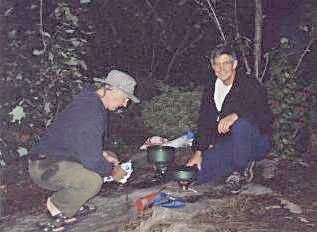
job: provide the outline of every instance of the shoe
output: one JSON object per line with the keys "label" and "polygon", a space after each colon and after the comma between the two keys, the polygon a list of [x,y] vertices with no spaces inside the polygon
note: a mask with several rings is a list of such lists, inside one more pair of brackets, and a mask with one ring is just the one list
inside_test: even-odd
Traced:
{"label": "shoe", "polygon": [[39,221],[38,226],[41,230],[41,231],[48,232],[59,232],[66,231],[68,225],[69,226],[74,224],[77,222],[78,222],[79,217],[73,216],[75,217],[66,217],[63,213],[59,213],[58,215],[52,216],[49,215],[49,220],[46,222],[40,222]]}
{"label": "shoe", "polygon": [[75,215],[76,217],[85,216],[92,213],[96,212],[97,208],[96,206],[88,204],[84,204],[76,213]]}
{"label": "shoe", "polygon": [[41,231],[50,232],[48,231],[55,232],[61,232],[66,231],[74,226],[77,222],[81,221],[87,217],[90,213],[94,213],[96,211],[96,207],[91,205],[87,205],[85,204],[77,211],[75,215],[71,217],[67,217],[62,213],[60,213],[54,216],[51,216],[48,212],[49,221],[47,222],[42,223],[42,222],[38,223],[39,228],[40,227]]}
{"label": "shoe", "polygon": [[244,171],[244,175],[245,181],[246,183],[250,183],[254,178],[254,172],[255,162],[256,161],[252,160],[250,161],[249,161],[247,166],[245,170]]}
{"label": "shoe", "polygon": [[238,194],[241,190],[242,185],[244,181],[244,177],[239,173],[241,172],[234,172],[226,179],[225,184],[223,189],[224,191],[224,193]]}

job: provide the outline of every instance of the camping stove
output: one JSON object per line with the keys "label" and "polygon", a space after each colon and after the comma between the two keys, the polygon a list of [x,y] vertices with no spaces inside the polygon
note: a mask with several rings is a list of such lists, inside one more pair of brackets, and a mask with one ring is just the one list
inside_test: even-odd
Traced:
{"label": "camping stove", "polygon": [[190,181],[186,181],[180,180],[181,181],[177,181],[179,186],[180,186],[181,189],[185,191],[186,190],[188,190],[189,186],[191,183]]}
{"label": "camping stove", "polygon": [[188,190],[189,185],[194,181],[196,180],[197,176],[197,168],[195,167],[189,167],[183,166],[179,168],[175,171],[174,178],[178,183],[182,190]]}
{"label": "camping stove", "polygon": [[149,147],[147,150],[147,156],[148,162],[154,165],[155,169],[154,180],[161,180],[166,178],[167,176],[168,171],[169,167],[174,162],[175,156],[175,148],[173,147],[165,146],[156,145]]}

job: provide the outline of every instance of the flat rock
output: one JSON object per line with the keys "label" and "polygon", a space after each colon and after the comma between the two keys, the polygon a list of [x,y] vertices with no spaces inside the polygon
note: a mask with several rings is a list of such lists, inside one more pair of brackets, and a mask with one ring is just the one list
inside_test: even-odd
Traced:
{"label": "flat rock", "polygon": [[185,222],[179,222],[181,223],[173,224],[165,230],[167,231],[165,232],[198,232],[196,231],[203,232],[215,232],[219,231],[214,225],[210,224],[196,224]]}
{"label": "flat rock", "polygon": [[303,212],[302,208],[298,205],[294,203],[289,201],[290,200],[284,199],[280,199],[281,203],[284,207],[284,208],[288,209],[291,213],[297,214],[301,214]]}
{"label": "flat rock", "polygon": [[266,187],[262,185],[250,183],[244,186],[241,192],[241,194],[252,195],[259,195],[272,194],[273,192],[274,191],[270,188]]}

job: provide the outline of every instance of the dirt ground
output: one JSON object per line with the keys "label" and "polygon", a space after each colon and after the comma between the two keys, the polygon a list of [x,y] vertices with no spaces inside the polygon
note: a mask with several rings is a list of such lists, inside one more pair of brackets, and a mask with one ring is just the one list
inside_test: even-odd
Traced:
{"label": "dirt ground", "polygon": [[[272,195],[252,196],[240,195],[231,199],[226,207],[221,212],[208,212],[197,217],[197,222],[214,223],[221,226],[221,231],[228,231],[232,232],[245,231],[283,231],[287,232],[294,231],[316,231],[317,221],[317,181],[315,177],[317,176],[317,158],[315,153],[310,158],[309,162],[299,162],[287,160],[281,160],[278,166],[278,170],[274,178],[270,180],[265,180],[259,175],[256,176],[255,182],[271,188],[276,194]],[[285,207],[281,206],[280,199],[285,199],[296,204],[302,208],[303,212],[301,215],[293,214]]]}
{"label": "dirt ground", "polygon": [[[271,188],[275,194],[271,195],[257,196],[252,196],[240,195],[231,197],[227,206],[219,211],[204,212],[196,218],[197,223],[216,223],[221,229],[220,231],[234,232],[245,231],[316,231],[317,221],[317,178],[317,152],[307,155],[302,161],[283,159],[279,160],[277,172],[272,179],[267,180],[262,177],[260,167],[256,171],[256,177],[254,182]],[[20,218],[28,214],[33,214],[39,211],[45,211],[45,199],[50,193],[41,189],[32,183],[29,177],[20,175],[18,183],[12,183],[3,187],[2,191],[6,191],[4,216],[1,222],[9,220],[18,214]],[[292,214],[279,203],[281,198],[286,199],[300,206],[304,212],[300,215]],[[108,190],[104,189],[99,193],[102,195],[109,191],[120,191],[120,186],[116,185],[108,186]],[[135,182],[141,173],[137,173],[129,187],[136,188],[149,187],[140,185]],[[153,228],[153,231],[161,231],[165,228],[163,224],[160,228]],[[139,222],[133,222],[134,226]],[[144,220],[147,218],[142,218],[139,220]],[[253,230],[252,228],[258,228]]]}

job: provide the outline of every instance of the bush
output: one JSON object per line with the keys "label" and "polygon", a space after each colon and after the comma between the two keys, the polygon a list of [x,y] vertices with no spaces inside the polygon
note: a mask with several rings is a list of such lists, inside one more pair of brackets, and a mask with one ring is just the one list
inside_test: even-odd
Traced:
{"label": "bush", "polygon": [[296,63],[291,58],[290,54],[294,53],[294,48],[291,48],[288,43],[281,44],[280,48],[274,51],[272,64],[270,70],[270,80],[266,83],[268,90],[269,100],[275,119],[273,126],[273,150],[274,154],[291,156],[298,155],[306,150],[309,143],[311,116],[312,104],[313,99],[311,79],[305,78],[305,76],[294,73]]}
{"label": "bush", "polygon": [[161,91],[161,95],[155,97],[151,100],[147,102],[143,105],[141,110],[144,121],[145,126],[150,129],[153,134],[166,137],[171,138],[177,137],[185,133],[189,130],[196,130],[197,126],[196,124],[198,119],[200,101],[202,92],[202,90],[198,89],[190,90],[182,88],[175,87],[171,87],[166,85],[160,84],[159,88]]}

